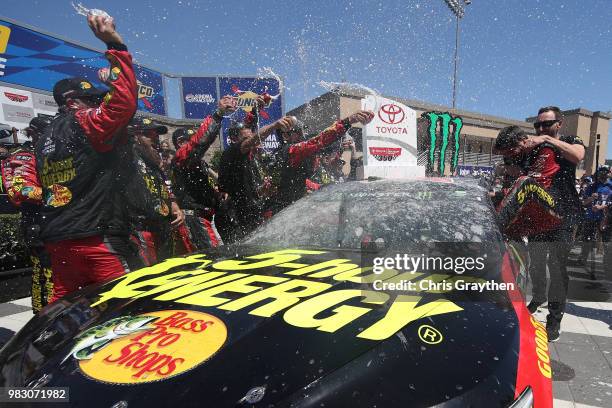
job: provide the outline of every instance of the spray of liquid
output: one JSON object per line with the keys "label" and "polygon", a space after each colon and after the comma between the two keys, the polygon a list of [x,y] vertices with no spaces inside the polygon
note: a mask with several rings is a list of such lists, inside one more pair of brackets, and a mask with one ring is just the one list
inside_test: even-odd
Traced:
{"label": "spray of liquid", "polygon": [[[272,100],[276,100],[283,92],[285,89],[289,90],[289,88],[285,86],[283,81],[281,77],[277,74],[269,67],[265,67],[257,69],[257,79],[265,79],[272,78],[277,81],[279,85],[279,89],[278,94],[274,95],[270,94]],[[267,93],[267,88],[266,91]]]}
{"label": "spray of liquid", "polygon": [[[363,93],[365,97],[366,95],[376,96],[382,96],[378,91],[374,89],[358,83],[340,82],[335,82],[319,81],[319,85],[328,91],[335,94],[339,94],[343,92],[356,92]],[[379,104],[378,99],[375,99],[376,102],[371,106],[366,105],[365,108],[372,111],[376,112],[380,108]]]}
{"label": "spray of liquid", "polygon": [[97,9],[90,9],[86,7],[81,3],[77,3],[71,2],[72,7],[73,7],[77,14],[85,16],[101,16],[105,18],[106,19],[112,19],[112,18],[108,13],[103,10]]}
{"label": "spray of liquid", "polygon": [[[268,88],[264,86],[264,93],[267,93],[270,97],[272,101],[277,100],[280,96],[285,88],[282,78],[277,74],[269,67],[264,67],[259,69],[258,67],[256,79],[260,80],[272,78],[276,80],[279,85],[278,89],[278,93],[274,95],[270,93]],[[258,113],[256,116],[256,133],[260,139],[259,131],[261,126],[260,123],[260,116]],[[232,92],[236,95],[240,95],[251,90],[242,90],[236,87],[232,87]],[[228,115],[224,116],[226,118],[231,119],[237,114],[238,110],[237,110]],[[259,141],[261,145],[261,138]]]}

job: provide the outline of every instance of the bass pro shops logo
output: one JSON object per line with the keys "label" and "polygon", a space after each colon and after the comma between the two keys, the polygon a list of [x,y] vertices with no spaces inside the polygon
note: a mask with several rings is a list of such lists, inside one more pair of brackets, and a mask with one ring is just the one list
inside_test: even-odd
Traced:
{"label": "bass pro shops logo", "polygon": [[450,144],[452,155],[450,159],[451,173],[453,173],[458,163],[458,157],[460,149],[460,133],[463,126],[463,120],[459,117],[454,117],[448,112],[443,113],[437,112],[425,112],[420,116],[428,120],[428,126],[429,146],[427,171],[432,172],[436,163],[436,150],[438,153],[438,163],[437,170],[440,175],[444,174],[448,150]]}
{"label": "bass pro shops logo", "polygon": [[397,124],[402,122],[405,118],[405,114],[402,108],[394,104],[386,104],[381,106],[378,112],[378,116],[384,123],[391,124]]}
{"label": "bass pro shops logo", "polygon": [[212,357],[223,345],[227,338],[227,328],[221,320],[211,314],[190,310],[162,310],[134,316],[123,316],[112,319],[100,325],[88,329],[76,338],[76,343],[61,363],[71,360],[76,361],[81,371],[93,379],[116,384],[133,384],[164,380],[192,369]]}

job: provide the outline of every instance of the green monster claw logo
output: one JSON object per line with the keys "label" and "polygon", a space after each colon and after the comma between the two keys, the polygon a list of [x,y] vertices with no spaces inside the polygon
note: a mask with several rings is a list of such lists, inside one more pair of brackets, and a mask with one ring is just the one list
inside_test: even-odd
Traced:
{"label": "green monster claw logo", "polygon": [[449,143],[449,136],[451,132],[450,125],[453,124],[453,131],[452,131],[454,142],[453,156],[451,162],[451,173],[454,172],[458,162],[458,156],[460,149],[460,133],[463,126],[463,120],[459,117],[454,117],[448,112],[443,113],[437,112],[424,112],[421,116],[427,119],[429,124],[428,127],[429,131],[430,141],[428,164],[429,169],[433,169],[435,162],[435,152],[437,145],[437,134],[438,121],[440,121],[440,130],[441,138],[438,171],[440,175],[444,175],[446,154]]}

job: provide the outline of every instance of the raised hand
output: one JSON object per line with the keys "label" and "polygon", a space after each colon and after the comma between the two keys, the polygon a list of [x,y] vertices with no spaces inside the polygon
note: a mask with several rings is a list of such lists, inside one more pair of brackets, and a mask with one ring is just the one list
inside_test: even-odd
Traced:
{"label": "raised hand", "polygon": [[123,44],[123,40],[115,28],[115,24],[113,19],[101,16],[95,16],[89,15],[87,18],[87,22],[95,36],[102,41],[106,43],[116,43]]}
{"label": "raised hand", "polygon": [[365,125],[366,124],[370,122],[374,117],[374,113],[371,111],[363,110],[354,113],[348,117],[349,123],[354,124],[359,122]]}

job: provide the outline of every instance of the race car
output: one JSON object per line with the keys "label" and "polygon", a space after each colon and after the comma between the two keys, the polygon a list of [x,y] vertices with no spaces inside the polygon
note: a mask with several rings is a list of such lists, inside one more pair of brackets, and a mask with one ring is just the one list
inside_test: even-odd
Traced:
{"label": "race car", "polygon": [[48,306],[25,326],[0,352],[0,387],[26,387],[45,390],[57,386],[72,406],[105,407],[424,407],[552,407],[551,365],[545,328],[528,313],[521,290],[526,270],[521,245],[503,240],[486,190],[473,182],[454,179],[426,179],[408,181],[361,181],[327,187],[288,206],[238,245],[167,260],[104,284],[87,287]]}

